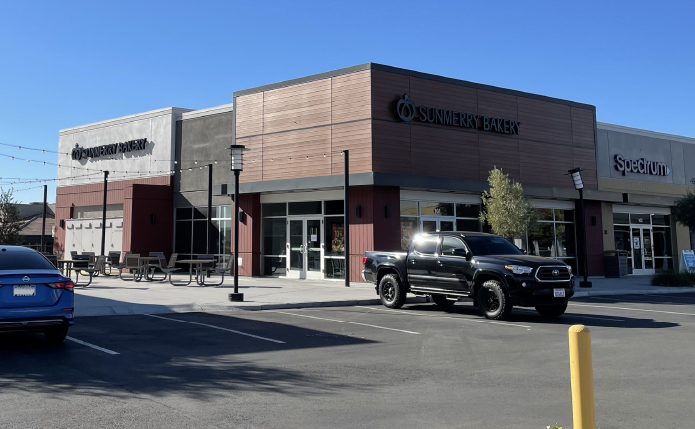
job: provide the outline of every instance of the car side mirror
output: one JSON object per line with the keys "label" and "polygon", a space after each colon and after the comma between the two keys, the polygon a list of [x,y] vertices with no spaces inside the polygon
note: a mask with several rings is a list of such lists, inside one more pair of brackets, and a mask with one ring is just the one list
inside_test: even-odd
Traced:
{"label": "car side mirror", "polygon": [[526,249],[520,249],[523,254],[525,255],[529,254],[528,253]]}
{"label": "car side mirror", "polygon": [[470,261],[471,260],[473,256],[471,252],[470,251],[466,251],[465,253],[465,257],[467,261]]}
{"label": "car side mirror", "polygon": [[466,253],[465,249],[459,248],[455,248],[453,249],[452,249],[451,253],[453,256],[466,257],[467,251]]}

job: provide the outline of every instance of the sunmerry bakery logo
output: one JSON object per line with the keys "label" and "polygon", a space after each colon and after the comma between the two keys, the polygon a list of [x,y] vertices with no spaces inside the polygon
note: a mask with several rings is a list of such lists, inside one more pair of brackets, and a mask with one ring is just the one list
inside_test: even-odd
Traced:
{"label": "sunmerry bakery logo", "polygon": [[498,118],[472,114],[458,111],[422,106],[416,106],[408,94],[404,94],[396,104],[396,114],[403,122],[408,122],[416,118],[421,122],[440,124],[468,128],[477,129],[500,133],[518,135],[521,122],[509,119]]}
{"label": "sunmerry bakery logo", "polygon": [[81,147],[77,143],[72,151],[71,156],[72,160],[79,160],[91,158],[96,158],[104,156],[110,156],[137,151],[146,150],[148,141],[147,138],[143,138],[124,142],[111,144],[88,148]]}

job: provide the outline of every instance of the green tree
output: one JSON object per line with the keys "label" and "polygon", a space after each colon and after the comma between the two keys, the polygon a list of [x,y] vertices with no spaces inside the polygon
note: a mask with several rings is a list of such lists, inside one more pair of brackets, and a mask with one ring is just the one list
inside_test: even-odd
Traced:
{"label": "green tree", "polygon": [[0,187],[0,244],[11,245],[19,245],[23,242],[19,232],[21,228],[21,224],[19,221],[19,209],[13,196],[13,189],[5,191]]}
{"label": "green tree", "polygon": [[495,167],[490,172],[488,179],[490,190],[482,193],[483,208],[480,215],[481,222],[487,222],[491,227],[493,232],[512,241],[516,237],[524,236],[533,222],[537,217],[537,213],[523,194],[523,189],[520,183],[513,181],[500,169]]}
{"label": "green tree", "polygon": [[672,209],[672,215],[676,221],[686,226],[691,230],[695,230],[695,193],[689,189],[686,195],[680,198]]}

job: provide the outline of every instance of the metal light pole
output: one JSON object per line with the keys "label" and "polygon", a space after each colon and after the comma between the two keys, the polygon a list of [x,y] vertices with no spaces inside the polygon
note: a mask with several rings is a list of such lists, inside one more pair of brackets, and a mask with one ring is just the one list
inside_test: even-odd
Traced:
{"label": "metal light pole", "polygon": [[583,191],[583,180],[582,182],[580,171],[583,171],[579,168],[575,168],[568,171],[573,180],[575,189],[579,191],[580,199],[580,216],[582,224],[582,237],[583,257],[584,261],[583,268],[583,272],[584,280],[580,282],[580,287],[588,288],[592,287],[592,283],[588,281],[588,251],[586,241],[586,232],[585,209]]}
{"label": "metal light pole", "polygon": [[241,145],[230,145],[231,155],[231,169],[234,173],[235,182],[234,197],[234,274],[234,293],[229,294],[229,300],[235,302],[239,302],[243,301],[243,293],[238,292],[238,247],[239,241],[239,176],[241,171],[243,171],[243,151],[245,150],[245,146]]}
{"label": "metal light pole", "polygon": [[41,245],[40,243],[41,251],[42,253],[46,251],[45,248],[45,231],[47,211],[47,185],[43,185],[44,194],[43,201],[43,209],[42,222]]}
{"label": "metal light pole", "polygon": [[101,249],[101,255],[105,257],[105,229],[106,215],[107,197],[108,179],[109,171],[104,171],[104,175],[103,198],[102,221],[102,226]]}
{"label": "metal light pole", "polygon": [[350,225],[349,218],[350,214],[349,189],[349,150],[343,150],[344,160],[344,231],[343,235],[345,255],[345,287],[350,287],[350,256],[349,249]]}
{"label": "metal light pole", "polygon": [[212,198],[213,168],[213,164],[208,164],[208,187],[207,210],[207,245],[206,250],[208,254],[212,254],[211,248],[212,222]]}

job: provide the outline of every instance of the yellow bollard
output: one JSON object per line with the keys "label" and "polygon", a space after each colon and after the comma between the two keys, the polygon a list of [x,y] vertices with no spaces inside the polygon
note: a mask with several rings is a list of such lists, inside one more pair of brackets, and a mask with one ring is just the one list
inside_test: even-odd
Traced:
{"label": "yellow bollard", "polygon": [[574,429],[596,429],[594,392],[593,385],[593,377],[591,343],[591,339],[590,330],[583,325],[573,325],[568,329],[569,339],[569,349],[571,380],[573,415]]}

